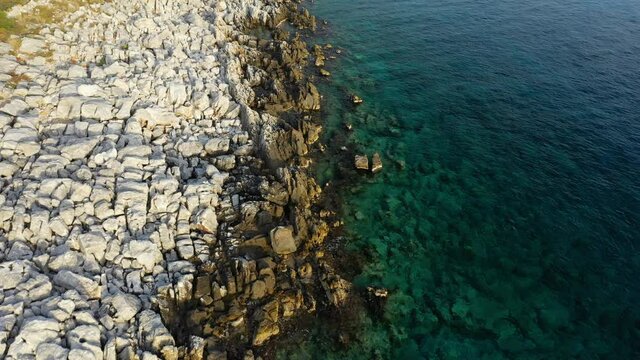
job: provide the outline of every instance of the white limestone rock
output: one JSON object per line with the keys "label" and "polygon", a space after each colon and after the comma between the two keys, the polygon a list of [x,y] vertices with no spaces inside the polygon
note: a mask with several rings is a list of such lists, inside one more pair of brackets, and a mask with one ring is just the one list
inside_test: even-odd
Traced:
{"label": "white limestone rock", "polygon": [[69,350],[57,344],[53,343],[43,343],[38,345],[36,349],[35,356],[35,360],[48,360],[67,359],[68,354]]}
{"label": "white limestone rock", "polygon": [[198,110],[203,111],[209,108],[210,106],[210,101],[209,97],[206,93],[202,92],[198,92],[193,95],[193,97],[192,102],[194,106],[194,108]]}
{"label": "white limestone rock", "polygon": [[217,118],[224,116],[229,108],[230,102],[228,98],[223,93],[219,92],[215,92],[211,94],[211,107],[213,110],[214,116],[219,117]]}
{"label": "white limestone rock", "polygon": [[126,323],[136,316],[136,314],[142,309],[142,304],[138,297],[130,294],[119,293],[117,294],[111,295],[105,298],[103,302],[104,305],[109,307],[113,320],[117,323]]}
{"label": "white limestone rock", "polygon": [[61,270],[71,270],[76,272],[80,270],[84,262],[84,257],[80,253],[70,250],[67,248],[65,252],[64,250],[61,254],[52,256],[47,264],[47,266],[50,270],[58,272]]}
{"label": "white limestone rock", "polygon": [[74,64],[69,67],[68,72],[68,77],[71,79],[86,78],[87,76],[87,71],[85,67],[78,65]]}
{"label": "white limestone rock", "polygon": [[182,155],[182,156],[186,157],[199,156],[203,149],[203,145],[200,142],[196,141],[189,141],[187,142],[181,143],[178,147],[178,149]]}
{"label": "white limestone rock", "polygon": [[18,51],[20,53],[31,55],[36,54],[44,50],[46,44],[44,40],[27,37],[22,38],[20,47]]}
{"label": "white limestone rock", "polygon": [[159,263],[163,260],[162,254],[157,245],[150,241],[132,240],[127,244],[123,253],[124,257],[132,258],[136,260],[140,263],[147,273],[151,273],[155,265]]}
{"label": "white limestone rock", "polygon": [[138,337],[141,341],[140,345],[143,349],[150,350],[157,354],[161,354],[163,349],[166,347],[175,347],[175,341],[167,329],[162,322],[160,315],[150,310],[143,310],[138,317],[139,324],[138,331]]}
{"label": "white limestone rock", "polygon": [[14,164],[7,161],[4,161],[0,162],[0,177],[5,178],[9,178],[13,176],[19,168],[18,166]]}
{"label": "white limestone rock", "polygon": [[51,342],[55,343],[61,328],[60,324],[55,320],[46,318],[39,316],[24,319],[24,322],[13,342],[10,346],[7,352],[7,358],[22,358],[35,353],[38,346],[42,344]]}
{"label": "white limestone rock", "polygon": [[99,141],[99,137],[95,137],[91,138],[68,138],[65,144],[60,146],[59,148],[61,152],[62,156],[70,160],[84,159],[91,153]]}
{"label": "white limestone rock", "polygon": [[39,140],[38,132],[36,130],[28,128],[13,128],[6,131],[0,142],[0,149],[14,150],[19,153],[21,153],[28,157],[39,152],[41,147],[38,142]]}
{"label": "white limestone rock", "polygon": [[78,350],[83,350],[83,360],[90,359],[102,359],[103,355],[100,338],[101,334],[99,327],[94,325],[81,325],[68,332],[66,336],[67,344],[71,348],[71,352]]}
{"label": "white limestone rock", "polygon": [[12,99],[6,104],[0,108],[0,112],[2,112],[11,116],[17,116],[27,111],[30,107],[26,102],[20,99],[16,99]]}
{"label": "white limestone rock", "polygon": [[97,231],[90,232],[78,235],[78,240],[80,245],[80,249],[85,256],[93,257],[96,261],[100,262],[104,262],[108,241],[105,234]]}
{"label": "white limestone rock", "polygon": [[195,217],[196,228],[201,231],[206,233],[215,234],[217,230],[218,223],[217,220],[217,216],[215,212],[209,206],[199,212]]}
{"label": "white limestone rock", "polygon": [[70,120],[79,119],[81,115],[81,111],[82,105],[86,100],[82,97],[71,95],[69,96],[61,97],[58,103],[56,111],[56,117],[60,119],[66,120]]}
{"label": "white limestone rock", "polygon": [[168,84],[168,99],[171,104],[175,106],[179,106],[184,104],[187,99],[187,91],[185,85],[182,83],[175,82]]}
{"label": "white limestone rock", "polygon": [[156,127],[174,127],[178,125],[179,121],[175,114],[165,109],[158,107],[152,107],[148,108],[140,109],[135,112],[133,117],[140,122],[141,125],[146,127],[150,129],[154,129]]}
{"label": "white limestone rock", "polygon": [[62,270],[56,274],[53,279],[55,284],[69,290],[77,290],[81,294],[90,299],[96,299],[100,297],[102,291],[101,287],[96,281],[81,275],[76,274],[68,270]]}
{"label": "white limestone rock", "polygon": [[205,145],[205,150],[208,154],[213,155],[219,155],[228,152],[230,144],[230,138],[211,138]]}
{"label": "white limestone rock", "polygon": [[93,84],[82,84],[78,86],[78,94],[82,96],[88,97],[92,97],[103,92],[102,88],[100,86]]}
{"label": "white limestone rock", "polygon": [[7,261],[0,263],[0,279],[3,279],[0,282],[0,289],[5,291],[13,289],[21,283],[26,281],[30,276],[31,273],[33,272],[31,263],[27,261],[18,260],[16,261]]}

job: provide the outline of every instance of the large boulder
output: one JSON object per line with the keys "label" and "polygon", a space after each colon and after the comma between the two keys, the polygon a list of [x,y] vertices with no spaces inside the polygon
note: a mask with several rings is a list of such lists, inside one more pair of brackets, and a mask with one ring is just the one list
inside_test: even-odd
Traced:
{"label": "large boulder", "polygon": [[120,323],[125,323],[132,319],[140,310],[142,306],[141,302],[138,297],[130,294],[119,293],[117,294],[111,295],[104,299],[103,304],[111,309],[112,316],[115,322]]}
{"label": "large boulder", "polygon": [[98,299],[101,295],[101,286],[96,281],[81,275],[79,275],[67,270],[63,270],[54,276],[54,283],[57,285],[69,290],[76,290],[83,295],[90,299]]}
{"label": "large boulder", "polygon": [[35,352],[39,345],[50,342],[55,342],[58,338],[62,328],[60,323],[53,319],[43,318],[45,317],[37,316],[25,320],[18,334],[9,348],[7,353],[7,357],[16,359],[29,358]]}
{"label": "large boulder", "polygon": [[78,240],[80,244],[80,249],[84,255],[89,257],[93,256],[97,261],[102,262],[104,259],[107,246],[107,240],[104,235],[100,232],[92,231],[94,232],[90,232],[78,235]]}
{"label": "large boulder", "polygon": [[297,250],[297,246],[294,239],[293,234],[293,230],[291,226],[286,227],[280,226],[271,230],[270,235],[271,244],[273,249],[277,254],[282,255],[291,254]]}
{"label": "large boulder", "polygon": [[218,92],[211,93],[211,100],[210,104],[215,116],[220,117],[224,116],[229,108],[230,103],[229,98],[222,93]]}
{"label": "large boulder", "polygon": [[68,138],[67,143],[61,146],[60,149],[62,156],[70,160],[74,160],[83,159],[89,156],[100,140],[97,136],[92,138]]}
{"label": "large boulder", "polygon": [[146,310],[141,312],[138,318],[139,322],[138,333],[138,337],[140,341],[140,347],[146,350],[150,350],[157,354],[163,354],[165,359],[171,356],[177,350],[175,347],[175,341],[168,330],[163,323],[160,315],[151,310]]}
{"label": "large boulder", "polygon": [[207,154],[214,155],[224,154],[224,153],[228,152],[230,144],[230,139],[226,138],[212,138],[205,144],[204,148]]}
{"label": "large boulder", "polygon": [[19,49],[19,53],[28,54],[36,54],[39,52],[43,51],[46,45],[44,41],[40,39],[30,38],[27,37],[22,39],[20,48]]}
{"label": "large boulder", "polygon": [[217,216],[214,211],[210,208],[205,208],[196,215],[195,220],[196,228],[201,231],[206,233],[215,234],[217,230],[218,223],[217,222]]}
{"label": "large boulder", "polygon": [[156,107],[151,107],[149,108],[139,109],[135,112],[134,116],[142,125],[148,127],[146,128],[152,129],[158,126],[167,127],[173,127],[179,125],[179,120],[174,113],[162,108]]}

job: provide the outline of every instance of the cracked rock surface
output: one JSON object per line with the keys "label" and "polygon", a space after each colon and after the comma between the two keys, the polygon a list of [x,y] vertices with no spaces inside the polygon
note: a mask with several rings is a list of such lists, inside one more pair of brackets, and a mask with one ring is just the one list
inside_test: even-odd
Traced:
{"label": "cracked rock surface", "polygon": [[[16,51],[0,46],[0,240],[0,359],[132,359],[225,358],[229,335],[245,334],[248,348],[261,345],[280,332],[279,320],[316,308],[311,290],[304,288],[315,275],[331,303],[343,301],[349,285],[309,252],[326,234],[326,223],[312,220],[310,207],[320,188],[296,166],[283,165],[283,159],[306,153],[307,145],[317,140],[317,132],[284,128],[277,117],[253,108],[256,101],[252,86],[267,82],[243,58],[257,49],[241,31],[247,23],[268,25],[279,21],[284,3],[263,0],[117,0],[82,8],[67,17],[63,24],[46,26],[38,35],[24,39]],[[318,108],[317,94],[302,99],[308,109]],[[51,53],[49,59],[37,56],[45,50]],[[18,74],[23,80],[12,85],[11,80]]]}

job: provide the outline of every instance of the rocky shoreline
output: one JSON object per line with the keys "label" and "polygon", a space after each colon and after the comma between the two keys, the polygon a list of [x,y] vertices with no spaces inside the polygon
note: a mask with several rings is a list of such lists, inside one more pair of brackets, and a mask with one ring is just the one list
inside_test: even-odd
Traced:
{"label": "rocky shoreline", "polygon": [[318,206],[322,191],[307,171],[321,128],[315,114],[320,107],[320,95],[305,73],[311,50],[297,35],[284,28],[313,29],[316,20],[295,3],[264,0],[242,1],[116,0],[102,4],[86,6],[67,17],[63,24],[46,26],[38,35],[22,39],[17,47],[0,43],[0,144],[2,188],[0,203],[0,357],[47,359],[209,359],[269,357],[268,342],[279,333],[284,322],[324,306],[340,306],[346,299],[350,286],[323,257],[323,243],[331,228],[332,213]]}

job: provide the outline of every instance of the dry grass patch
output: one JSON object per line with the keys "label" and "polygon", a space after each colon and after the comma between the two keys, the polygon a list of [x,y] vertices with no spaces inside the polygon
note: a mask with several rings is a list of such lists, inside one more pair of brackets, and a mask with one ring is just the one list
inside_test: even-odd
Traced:
{"label": "dry grass patch", "polygon": [[7,18],[6,11],[15,5],[27,4],[28,0],[0,0],[0,41],[7,41],[11,35],[15,35],[20,36],[37,33],[44,25],[62,22],[65,16],[83,6],[106,2],[103,0],[52,0],[46,5],[37,6],[34,10],[23,14],[14,18]]}
{"label": "dry grass patch", "polygon": [[11,79],[6,82],[6,85],[11,88],[16,88],[18,84],[24,81],[30,81],[31,79],[28,75],[24,74],[17,74],[13,73],[12,75],[11,73]]}

